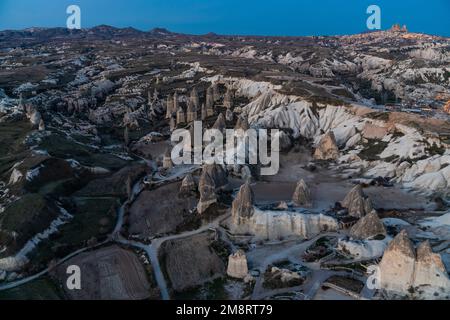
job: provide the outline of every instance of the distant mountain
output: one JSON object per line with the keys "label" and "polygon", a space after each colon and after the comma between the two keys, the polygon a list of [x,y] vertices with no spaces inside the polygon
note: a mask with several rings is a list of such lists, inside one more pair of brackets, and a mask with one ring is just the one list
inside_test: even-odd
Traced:
{"label": "distant mountain", "polygon": [[148,31],[149,34],[157,36],[161,36],[174,35],[174,33],[164,28],[155,28]]}
{"label": "distant mountain", "polygon": [[92,40],[99,39],[106,39],[121,38],[125,37],[129,38],[144,37],[162,37],[172,35],[176,35],[166,29],[158,28],[145,32],[131,27],[119,28],[107,25],[101,25],[90,28],[78,30],[74,29],[71,30],[63,27],[49,28],[38,28],[34,27],[21,30],[8,30],[0,31],[0,47],[7,47],[11,46],[31,44],[45,41],[49,41],[59,39],[63,37],[67,40],[75,39],[88,39]]}

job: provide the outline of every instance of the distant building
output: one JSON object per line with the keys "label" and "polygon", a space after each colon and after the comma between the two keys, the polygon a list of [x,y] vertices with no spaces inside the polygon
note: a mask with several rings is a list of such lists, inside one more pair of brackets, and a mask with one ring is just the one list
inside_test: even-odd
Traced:
{"label": "distant building", "polygon": [[403,25],[401,28],[400,24],[395,24],[391,27],[390,31],[393,32],[406,32],[404,33],[408,32],[408,30],[406,26],[407,25]]}

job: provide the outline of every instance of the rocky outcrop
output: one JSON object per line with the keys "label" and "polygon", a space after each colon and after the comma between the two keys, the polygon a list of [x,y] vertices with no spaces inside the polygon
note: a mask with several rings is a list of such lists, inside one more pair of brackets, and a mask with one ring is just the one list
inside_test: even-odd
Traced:
{"label": "rocky outcrop", "polygon": [[386,235],[386,230],[382,222],[379,218],[377,213],[373,210],[372,212],[363,217],[351,228],[350,233],[350,237],[357,239],[366,239],[374,237],[378,235]]}
{"label": "rocky outcrop", "polygon": [[188,174],[183,180],[180,187],[179,194],[180,196],[184,197],[194,195],[197,189],[197,187],[195,181],[192,175],[190,174]]}
{"label": "rocky outcrop", "polygon": [[212,116],[214,113],[213,107],[214,105],[214,101],[212,89],[210,86],[207,90],[206,99],[206,111],[207,117]]}
{"label": "rocky outcrop", "polygon": [[225,187],[228,185],[228,177],[227,173],[224,168],[220,165],[216,164],[207,164],[203,166],[202,173],[204,172],[208,173],[214,182],[215,185],[217,189]]}
{"label": "rocky outcrop", "polygon": [[173,164],[171,156],[171,150],[168,148],[167,148],[163,158],[163,168],[165,169],[169,169],[173,167]]}
{"label": "rocky outcrop", "polygon": [[[439,293],[441,299],[450,293],[450,281],[446,270],[440,255],[433,252],[428,240],[421,243],[416,250],[417,259],[415,267],[414,282],[414,287],[429,287],[434,291],[430,292],[434,297],[434,292]],[[439,299],[439,296],[435,297]]]}
{"label": "rocky outcrop", "polygon": [[207,170],[203,170],[200,178],[198,187],[200,195],[200,199],[197,206],[197,211],[201,214],[205,212],[212,204],[217,203],[216,185],[213,179],[210,174]]}
{"label": "rocky outcrop", "polygon": [[254,195],[252,190],[248,182],[242,185],[237,195],[232,204],[232,217],[234,225],[239,225],[246,222],[250,218],[253,216],[254,210],[254,205],[253,207],[254,199]]}
{"label": "rocky outcrop", "polygon": [[182,107],[179,107],[177,111],[177,124],[182,124],[186,122],[186,115]]}
{"label": "rocky outcrop", "polygon": [[308,187],[303,179],[301,179],[297,184],[297,185],[292,198],[293,203],[297,206],[310,207],[312,206],[312,200],[309,187]]}
{"label": "rocky outcrop", "polygon": [[197,112],[197,111],[199,107],[199,98],[198,93],[196,88],[194,87],[191,92],[190,97],[190,104],[192,107],[193,111]]}
{"label": "rocky outcrop", "polygon": [[345,198],[341,203],[342,206],[348,210],[349,215],[360,218],[366,215],[372,211],[372,205],[371,201],[364,193],[361,185],[357,185],[349,192]]}
{"label": "rocky outcrop", "polygon": [[230,255],[228,260],[227,275],[233,278],[242,279],[246,278],[248,274],[248,272],[247,259],[244,251],[243,250],[239,250],[233,254]]}
{"label": "rocky outcrop", "polygon": [[215,129],[221,131],[219,132],[223,132],[226,128],[226,123],[224,115],[221,113],[220,113],[216,121],[212,127],[212,129]]}
{"label": "rocky outcrop", "polygon": [[201,119],[202,121],[206,120],[206,119],[208,116],[208,114],[205,104],[202,104],[201,109]]}
{"label": "rocky outcrop", "polygon": [[241,129],[241,130],[245,131],[249,129],[250,128],[247,117],[241,116],[240,115],[237,121],[234,129],[237,130]]}
{"label": "rocky outcrop", "polygon": [[225,117],[228,122],[232,122],[234,118],[234,116],[233,112],[229,109],[228,110],[227,108]]}
{"label": "rocky outcrop", "polygon": [[402,230],[392,241],[387,248],[379,265],[380,269],[380,286],[385,289],[400,292],[407,292],[412,285],[413,281],[412,276],[414,272],[415,262],[415,251],[413,245],[408,236],[405,230]]}
{"label": "rocky outcrop", "polygon": [[340,155],[339,150],[336,143],[336,139],[334,133],[330,131],[324,135],[321,139],[314,153],[314,159],[319,160],[336,160]]}
{"label": "rocky outcrop", "polygon": [[225,108],[230,109],[233,107],[233,103],[231,90],[228,87],[224,97],[224,102],[223,104]]}
{"label": "rocky outcrop", "polygon": [[418,298],[433,299],[438,299],[450,295],[450,280],[441,259],[440,255],[433,253],[427,240],[419,245],[416,251],[405,230],[402,230],[388,246],[379,265],[380,271],[380,287],[386,291],[408,296],[414,296]]}
{"label": "rocky outcrop", "polygon": [[169,126],[171,131],[174,131],[175,130],[177,126],[175,117],[171,116],[169,122]]}
{"label": "rocky outcrop", "polygon": [[39,131],[45,131],[46,129],[45,123],[42,118],[39,123],[39,128],[38,126]]}
{"label": "rocky outcrop", "polygon": [[168,96],[167,98],[166,105],[166,119],[170,119],[171,118],[173,113],[174,113],[173,101],[172,96]]}
{"label": "rocky outcrop", "polygon": [[186,122],[189,123],[190,123],[197,120],[197,113],[192,102],[189,102],[187,107]]}
{"label": "rocky outcrop", "polygon": [[322,214],[302,214],[297,212],[283,211],[263,211],[253,206],[254,196],[249,184],[245,183],[241,188],[232,205],[232,216],[230,229],[233,234],[239,234],[250,235],[255,240],[278,240],[289,237],[298,237],[307,239],[316,235],[324,231],[338,230],[338,224],[336,219]]}

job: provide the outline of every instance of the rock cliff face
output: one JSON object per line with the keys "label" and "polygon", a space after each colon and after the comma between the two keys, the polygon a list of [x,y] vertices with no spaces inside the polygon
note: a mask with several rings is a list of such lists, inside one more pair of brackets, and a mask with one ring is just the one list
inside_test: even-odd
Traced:
{"label": "rock cliff face", "polygon": [[294,192],[292,200],[295,205],[298,206],[311,207],[312,205],[312,201],[309,187],[308,187],[303,179],[301,179],[297,184],[296,188]]}
{"label": "rock cliff face", "polygon": [[336,139],[333,132],[331,131],[327,133],[321,138],[321,139],[316,149],[314,154],[314,158],[317,160],[336,160],[340,155],[339,150],[336,143]]}
{"label": "rock cliff face", "polygon": [[246,278],[248,274],[247,258],[243,250],[238,250],[237,252],[229,256],[228,263],[227,271],[227,275],[233,278],[242,279]]}
{"label": "rock cliff face", "polygon": [[360,218],[366,215],[372,211],[372,205],[370,200],[364,193],[361,185],[357,185],[349,192],[345,198],[341,203],[343,207],[348,209],[349,215]]}
{"label": "rock cliff face", "polygon": [[379,265],[380,269],[380,286],[387,291],[404,295],[414,295],[419,298],[443,298],[450,295],[450,280],[441,259],[440,255],[433,253],[427,240],[419,245],[416,252],[405,230],[402,230],[394,239],[387,248]]}
{"label": "rock cliff face", "polygon": [[350,232],[350,236],[355,239],[367,239],[379,235],[386,235],[386,230],[382,222],[375,211],[372,212],[363,217],[351,228]]}

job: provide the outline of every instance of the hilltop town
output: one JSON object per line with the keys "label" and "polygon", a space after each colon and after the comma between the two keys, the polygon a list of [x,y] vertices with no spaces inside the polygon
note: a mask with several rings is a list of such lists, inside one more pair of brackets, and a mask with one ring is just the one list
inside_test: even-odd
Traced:
{"label": "hilltop town", "polygon": [[[406,26],[395,25],[391,30],[343,36],[286,37],[191,35],[174,33],[160,28],[145,32],[130,28],[103,26],[79,30],[35,28],[17,31],[0,31],[0,299],[115,299],[138,300],[180,299],[325,300],[450,299],[450,38],[408,32]],[[204,130],[245,132],[250,129],[278,129],[280,165],[276,175],[261,174],[267,163],[224,164],[210,163],[174,164],[172,133],[181,128],[193,134],[195,121],[201,121]],[[70,290],[66,284],[68,266],[80,266],[83,284],[82,290]],[[243,139],[234,151],[250,149]]]}

